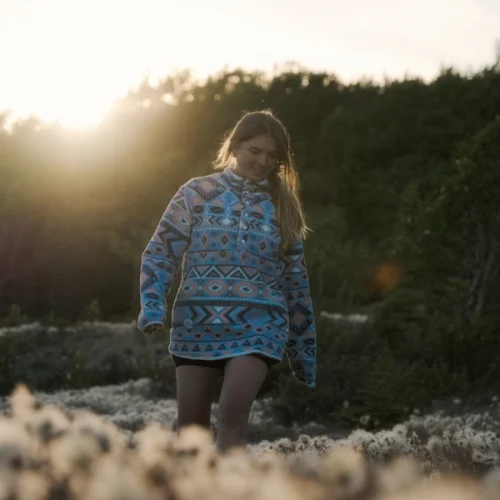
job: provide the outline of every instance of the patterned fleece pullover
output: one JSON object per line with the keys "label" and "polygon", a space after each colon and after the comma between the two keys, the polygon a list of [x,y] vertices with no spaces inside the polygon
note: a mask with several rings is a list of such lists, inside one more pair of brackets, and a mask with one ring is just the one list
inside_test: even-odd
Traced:
{"label": "patterned fleece pullover", "polygon": [[238,176],[230,166],[223,171],[190,180],[180,188],[168,205],[150,241],[143,252],[140,281],[141,311],[138,320],[138,328],[142,332],[152,324],[164,325],[166,318],[166,296],[181,267],[182,279],[173,305],[169,352],[179,357],[212,360],[256,353],[282,361],[285,352],[294,376],[299,369],[304,373],[303,383],[313,389],[316,379],[316,335],[311,298],[302,240],[284,254],[280,254],[280,236],[276,211],[268,186],[268,181],[254,182]]}

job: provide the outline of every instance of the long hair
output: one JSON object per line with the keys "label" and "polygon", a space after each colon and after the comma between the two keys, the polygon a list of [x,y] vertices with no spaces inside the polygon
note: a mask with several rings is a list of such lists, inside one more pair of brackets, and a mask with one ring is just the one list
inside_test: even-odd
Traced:
{"label": "long hair", "polygon": [[305,216],[299,196],[299,177],[292,159],[289,135],[284,125],[268,110],[247,112],[226,136],[221,145],[213,166],[220,169],[235,165],[235,159],[232,152],[245,142],[258,135],[267,134],[273,137],[276,143],[278,156],[278,163],[276,168],[269,176],[270,187],[274,203],[276,207],[281,239],[281,249],[285,250],[300,240],[305,238],[310,229],[306,226]]}

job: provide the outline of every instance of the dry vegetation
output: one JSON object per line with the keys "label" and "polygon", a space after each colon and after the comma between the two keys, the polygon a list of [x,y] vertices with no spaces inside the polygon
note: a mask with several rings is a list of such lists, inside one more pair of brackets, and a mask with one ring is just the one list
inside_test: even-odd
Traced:
{"label": "dry vegetation", "polygon": [[[336,440],[326,435],[301,435],[296,439],[284,438],[253,443],[247,449],[220,456],[214,448],[212,435],[194,427],[177,437],[174,429],[175,401],[149,398],[150,381],[142,380],[120,385],[47,394],[41,393],[31,394],[27,388],[20,386],[10,398],[3,398],[0,403],[0,499],[131,499],[248,499],[252,498],[329,499],[500,499],[499,444],[495,432],[498,403],[493,400],[489,410],[483,414],[448,417],[438,414],[414,417],[392,429],[373,433],[357,430]],[[254,404],[251,419],[252,425],[271,430],[273,425],[264,412],[266,400]],[[218,412],[214,403],[214,422]]]}

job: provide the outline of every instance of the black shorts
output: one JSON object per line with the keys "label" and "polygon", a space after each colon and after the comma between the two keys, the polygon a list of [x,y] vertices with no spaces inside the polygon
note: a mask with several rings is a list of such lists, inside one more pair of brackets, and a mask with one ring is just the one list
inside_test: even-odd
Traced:
{"label": "black shorts", "polygon": [[[225,365],[231,358],[217,359],[210,360],[198,359],[192,359],[179,357],[175,355],[171,354],[173,360],[176,367],[188,365],[204,366],[213,368],[217,369],[223,373]],[[280,361],[276,359],[265,356],[260,354],[256,354],[252,353],[251,355],[255,356],[263,360],[267,364],[268,368],[276,364],[280,363]]]}

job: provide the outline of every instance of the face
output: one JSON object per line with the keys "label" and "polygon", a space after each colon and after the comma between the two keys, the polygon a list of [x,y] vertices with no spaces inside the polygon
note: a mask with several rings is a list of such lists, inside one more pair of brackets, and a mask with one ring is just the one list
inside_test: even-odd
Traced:
{"label": "face", "polygon": [[241,176],[254,181],[259,181],[265,179],[274,169],[278,168],[278,157],[276,143],[275,139],[269,135],[259,135],[241,144],[234,153],[237,164],[234,171]]}

